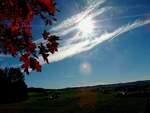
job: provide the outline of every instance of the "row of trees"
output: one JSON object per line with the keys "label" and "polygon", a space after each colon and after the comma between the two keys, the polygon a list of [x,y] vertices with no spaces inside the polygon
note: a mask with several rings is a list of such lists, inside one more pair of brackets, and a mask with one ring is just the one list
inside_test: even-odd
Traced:
{"label": "row of trees", "polygon": [[7,68],[3,69],[0,69],[0,103],[5,103],[19,101],[27,99],[28,95],[27,97],[27,86],[24,81],[24,76],[22,72],[21,72],[19,68]]}

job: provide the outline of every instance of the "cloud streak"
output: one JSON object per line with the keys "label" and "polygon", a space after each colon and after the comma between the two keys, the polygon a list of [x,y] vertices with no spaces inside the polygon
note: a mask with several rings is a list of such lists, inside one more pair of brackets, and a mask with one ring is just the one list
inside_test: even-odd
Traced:
{"label": "cloud streak", "polygon": [[[78,54],[89,50],[93,48],[102,43],[111,39],[113,39],[124,33],[134,29],[145,25],[150,23],[150,19],[146,19],[148,20],[135,21],[135,22],[131,24],[125,25],[117,29],[112,32],[108,33],[108,32],[102,34],[101,36],[93,38],[92,40],[88,39],[83,40],[79,42],[72,44],[64,45],[63,47],[59,48],[59,52],[54,54],[54,55],[49,56],[50,63],[51,62],[56,62],[64,59]],[[40,60],[42,64],[44,64],[43,59],[42,61],[42,57],[41,60]]]}
{"label": "cloud streak", "polygon": [[[150,24],[150,19],[146,19],[144,20],[136,20],[132,23],[123,25],[117,28],[110,32],[105,32],[97,34],[98,33],[94,33],[87,37],[83,36],[82,35],[79,31],[76,33],[71,37],[65,40],[63,45],[59,48],[57,53],[54,54],[49,56],[48,58],[50,62],[56,62],[73,56],[86,51],[90,50],[106,41],[111,40],[118,37],[122,34],[139,27],[143,26],[147,24]],[[90,6],[80,13],[73,16],[72,17],[65,20],[63,22],[49,30],[49,31],[54,33],[54,34],[62,36],[66,36],[70,33],[71,33],[78,29],[77,28],[78,23],[84,19],[88,17],[94,18],[103,14],[110,9],[112,8],[108,7],[104,7],[99,9],[99,8],[105,1],[106,0],[102,0],[102,1],[97,3],[94,5]],[[40,58],[40,62],[43,64],[45,64],[41,56]],[[118,19],[126,19],[126,17],[118,17]],[[131,16],[127,16],[127,18],[133,17]],[[141,15],[135,15],[138,16],[143,16]],[[102,20],[100,21],[104,21],[106,20]],[[116,16],[115,19],[117,19]]]}

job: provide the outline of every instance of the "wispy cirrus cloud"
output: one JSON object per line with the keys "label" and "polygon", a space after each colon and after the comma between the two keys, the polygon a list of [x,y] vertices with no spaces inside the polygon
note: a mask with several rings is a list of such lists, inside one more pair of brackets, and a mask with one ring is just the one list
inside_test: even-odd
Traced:
{"label": "wispy cirrus cloud", "polygon": [[[110,32],[107,32],[107,30],[98,34],[96,33],[91,34],[88,36],[83,36],[80,32],[80,31],[75,34],[67,39],[65,40],[64,38],[64,44],[59,48],[57,53],[54,54],[49,56],[48,58],[50,62],[56,62],[62,60],[66,58],[71,57],[78,54],[92,49],[98,45],[104,42],[112,39],[117,38],[122,34],[139,27],[143,26],[147,24],[150,24],[150,18],[143,20],[135,20],[134,22],[125,24],[120,26],[117,28],[116,28]],[[49,30],[51,32],[57,35],[63,36],[67,36],[68,34],[74,32],[72,31],[77,30],[77,26],[80,22],[86,18],[90,17],[94,19],[94,18],[103,14],[113,7],[104,7],[98,8],[106,1],[104,0],[103,0],[99,2],[94,4],[95,5],[90,6],[80,13],[73,16],[72,17],[65,20],[63,22]],[[132,16],[127,16],[125,17],[118,17],[120,19],[132,18]],[[43,65],[44,63],[44,61],[42,59],[42,57],[40,57],[40,61]],[[103,20],[98,20],[97,22],[104,21],[108,21],[105,19]],[[132,15],[135,16],[143,16],[141,15]],[[113,19],[117,19],[118,18],[116,17]],[[96,20],[94,21],[96,22]],[[109,21],[109,18],[108,19]],[[98,30],[98,27],[97,28]]]}
{"label": "wispy cirrus cloud", "polygon": [[[150,23],[150,19],[145,20],[135,21],[134,23],[125,25],[117,29],[112,32],[108,32],[104,33],[100,36],[98,37],[94,37],[92,40],[87,38],[88,39],[83,40],[79,42],[66,45],[63,46],[59,48],[59,52],[58,52],[53,55],[49,56],[49,58],[47,58],[51,61],[49,62],[56,62],[64,59],[78,54],[89,50],[93,48],[102,43],[111,39],[117,38],[120,35],[124,33],[134,29],[145,25]],[[43,65],[44,63],[43,61],[41,57],[41,60],[40,60],[42,63]]]}

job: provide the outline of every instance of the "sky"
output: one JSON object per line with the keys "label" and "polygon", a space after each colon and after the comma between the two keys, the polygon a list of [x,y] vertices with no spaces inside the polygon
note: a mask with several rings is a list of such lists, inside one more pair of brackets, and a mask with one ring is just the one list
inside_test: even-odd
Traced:
{"label": "sky", "polygon": [[[57,8],[61,11],[56,14],[58,21],[49,27],[45,27],[44,24],[39,17],[34,17],[32,24],[32,31],[35,42],[38,43],[42,42],[41,33],[45,28],[52,34],[57,35],[61,37],[60,43],[59,50],[56,54],[49,56],[50,64],[45,64],[41,58],[39,59],[42,65],[42,72],[35,72],[31,71],[30,75],[25,75],[25,80],[28,86],[28,87],[57,88],[61,88],[81,86],[89,86],[94,85],[116,83],[132,81],[143,80],[150,80],[150,59],[149,61],[150,55],[150,0],[83,0],[56,0]],[[14,59],[8,56],[8,57],[1,55],[0,58],[0,62],[2,66],[7,66],[18,65],[19,63],[18,58]]]}

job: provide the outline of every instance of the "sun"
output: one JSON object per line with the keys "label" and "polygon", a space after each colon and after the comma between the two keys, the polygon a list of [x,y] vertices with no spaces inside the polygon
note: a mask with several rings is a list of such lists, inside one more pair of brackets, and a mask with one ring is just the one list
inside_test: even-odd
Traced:
{"label": "sun", "polygon": [[79,22],[78,27],[79,31],[84,35],[85,35],[85,36],[93,33],[95,26],[94,21],[91,17],[87,17],[85,18],[81,21]]}

